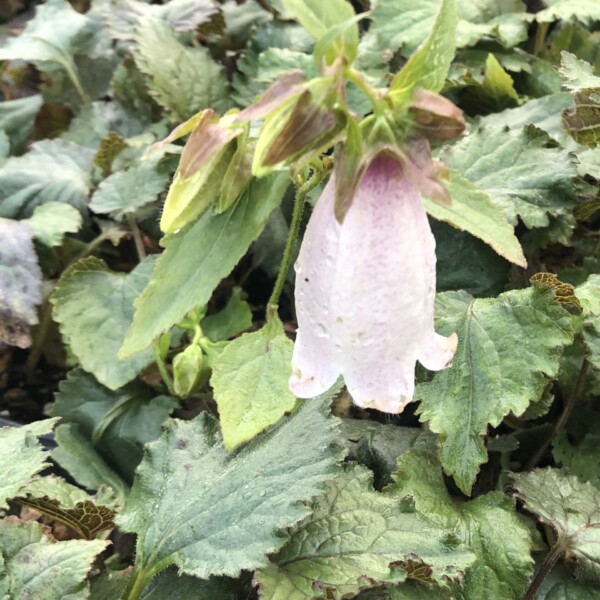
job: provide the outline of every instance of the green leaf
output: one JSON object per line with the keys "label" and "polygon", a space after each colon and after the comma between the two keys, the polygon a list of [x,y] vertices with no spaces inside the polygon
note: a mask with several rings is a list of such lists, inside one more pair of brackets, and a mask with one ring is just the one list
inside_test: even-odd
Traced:
{"label": "green leaf", "polygon": [[288,381],[291,374],[291,362],[293,350],[293,342],[287,338],[280,323],[266,324],[260,331],[245,334],[230,343],[214,362],[211,382],[219,412],[224,445],[230,451],[254,437],[269,426],[274,424],[287,412],[292,410],[297,400],[289,390]]}
{"label": "green leaf", "polygon": [[568,552],[572,559],[579,567],[597,578],[600,570],[600,491],[589,483],[584,483],[564,470],[548,468],[512,475],[512,485],[518,498],[523,502],[526,509],[533,514],[543,523],[553,528],[557,537],[556,545],[564,552]]}
{"label": "green leaf", "polygon": [[250,244],[261,232],[274,208],[279,204],[288,184],[287,174],[282,173],[253,181],[237,203],[221,215],[212,215],[207,211],[190,227],[165,239],[165,250],[158,260],[149,284],[135,302],[136,311],[133,323],[118,355],[128,356],[149,346],[155,338],[175,324],[196,306],[206,305],[220,280],[230,272],[244,254]]}
{"label": "green leaf", "polygon": [[216,314],[207,316],[201,320],[201,328],[205,336],[214,342],[226,340],[251,327],[252,325],[252,313],[248,304],[245,300],[242,300],[242,289],[238,287],[234,288],[231,296],[226,306]]}
{"label": "green leaf", "polygon": [[89,440],[81,431],[77,425],[70,423],[66,423],[58,426],[55,431],[55,439],[58,445],[51,453],[52,459],[65,469],[79,484],[88,489],[97,490],[104,485],[108,486],[114,490],[117,495],[117,501],[123,501],[128,491],[128,486],[118,474],[112,469],[108,465]]}
{"label": "green leaf", "polygon": [[456,4],[455,0],[442,0],[440,8],[432,27],[431,32],[423,43],[411,56],[403,68],[393,79],[390,88],[390,95],[395,102],[404,105],[409,101],[412,90],[418,87],[438,92],[442,89],[456,48],[455,39],[456,35],[457,17]]}
{"label": "green leaf", "polygon": [[90,209],[97,213],[110,213],[113,218],[120,219],[153,201],[165,190],[170,178],[168,173],[159,173],[149,161],[145,161],[131,167],[125,171],[119,171],[106,178],[99,186],[92,197],[89,205]]}
{"label": "green leaf", "polygon": [[510,105],[518,102],[519,98],[514,86],[513,80],[504,69],[493,54],[491,52],[486,59],[483,86],[484,90],[489,94],[494,101],[496,107],[505,108],[508,103]]}
{"label": "green leaf", "polygon": [[291,532],[290,540],[266,568],[259,571],[255,577],[260,587],[260,597],[266,600],[311,600],[319,589],[326,598],[343,598],[358,593],[361,589],[390,582],[402,582],[408,577],[439,583],[460,579],[464,570],[473,560],[473,555],[461,544],[448,544],[450,529],[429,524],[421,515],[409,510],[391,494],[379,494],[371,488],[371,473],[362,467],[355,466],[349,468],[330,483],[325,494],[314,502],[311,516]]}
{"label": "green leaf", "polygon": [[451,170],[449,180],[445,183],[453,201],[449,206],[425,198],[423,199],[427,212],[436,219],[444,221],[461,230],[465,231],[487,243],[502,257],[520,266],[525,267],[527,263],[520,244],[515,235],[513,226],[508,222],[502,211],[479,186],[464,177],[455,170]]}
{"label": "green leaf", "polygon": [[396,495],[414,503],[415,509],[434,525],[452,531],[457,540],[475,555],[475,562],[468,568],[460,586],[453,586],[453,598],[464,600],[487,597],[500,600],[521,600],[533,566],[533,561],[530,555],[532,545],[530,533],[517,514],[514,501],[500,492],[492,492],[468,502],[455,502],[447,493],[438,460],[429,452],[413,450],[399,457],[397,481],[391,488]]}
{"label": "green leaf", "polygon": [[118,522],[123,529],[137,534],[135,570],[145,575],[151,568],[155,572],[171,564],[177,565],[182,572],[204,578],[218,574],[237,576],[242,569],[254,569],[267,563],[266,554],[277,551],[286,540],[278,531],[291,526],[309,514],[309,508],[304,504],[323,489],[323,485],[337,470],[336,464],[341,458],[339,449],[333,444],[336,436],[335,420],[328,415],[328,403],[318,399],[303,403],[297,411],[263,436],[252,441],[234,454],[228,454],[220,439],[218,422],[205,413],[188,422],[171,420],[160,440],[147,446],[130,495]]}
{"label": "green leaf", "polygon": [[4,565],[0,567],[0,583],[4,588],[6,598],[37,598],[45,600],[86,600],[89,595],[88,583],[86,579],[94,558],[108,546],[109,542],[98,540],[89,541],[79,540],[71,540],[58,543],[51,541],[44,533],[44,529],[40,524],[33,522],[27,523],[9,519],[0,520],[0,555],[4,560]]}
{"label": "green leaf", "polygon": [[127,480],[132,479],[134,470],[141,459],[143,444],[159,437],[164,422],[177,404],[176,399],[166,396],[155,396],[143,385],[131,384],[115,392],[103,387],[90,375],[80,370],[74,370],[68,373],[67,379],[61,382],[52,411],[53,415],[62,417],[65,422],[78,424],[83,432],[102,456]]}
{"label": "green leaf", "polygon": [[31,217],[21,222],[29,224],[34,232],[35,239],[49,247],[60,246],[65,233],[74,233],[78,231],[82,224],[82,218],[80,212],[71,205],[58,202],[48,202],[48,203],[40,205],[35,208]]}
{"label": "green leaf", "polygon": [[21,427],[0,427],[0,471],[2,475],[0,482],[0,509],[5,509],[9,506],[5,500],[13,498],[29,483],[35,474],[43,470],[48,464],[46,460],[48,452],[44,451],[37,441],[37,437],[49,433],[56,423],[57,419],[46,419]]}
{"label": "green leaf", "polygon": [[583,481],[589,481],[596,487],[600,486],[600,433],[593,431],[583,433],[576,442],[572,442],[567,432],[563,430],[557,437],[553,443],[552,452],[554,458],[557,463],[567,469]]}
{"label": "green leaf", "polygon": [[595,369],[600,370],[600,275],[591,275],[588,279],[585,284],[576,288],[575,293],[583,308],[583,339],[586,347],[588,360]]}
{"label": "green leaf", "polygon": [[0,102],[0,130],[3,130],[9,137],[12,154],[19,154],[24,151],[26,143],[32,135],[35,116],[42,105],[42,98],[40,94],[22,98]]}
{"label": "green leaf", "polygon": [[565,87],[571,90],[576,91],[592,88],[600,88],[600,77],[595,75],[593,66],[587,61],[578,59],[576,56],[564,50],[561,54],[561,64],[558,71]]}
{"label": "green leaf", "polygon": [[556,216],[569,215],[574,205],[575,192],[571,180],[577,176],[576,166],[568,152],[562,148],[548,147],[548,137],[541,131],[531,127],[514,133],[501,128],[481,127],[457,143],[444,149],[440,157],[447,165],[475,184],[490,197],[493,204],[502,209],[509,222],[516,226],[519,216],[528,228],[548,226],[550,222],[549,215]]}
{"label": "green leaf", "polygon": [[581,22],[587,24],[594,20],[600,20],[600,5],[594,0],[545,0],[544,4],[548,7],[535,14],[535,19],[539,22],[551,22],[557,20],[571,20],[576,19]]}
{"label": "green leaf", "polygon": [[536,600],[600,600],[600,589],[595,581],[588,582],[575,580],[573,576],[566,566],[558,563],[544,579],[536,595]]}
{"label": "green leaf", "polygon": [[[182,121],[204,108],[212,108],[218,112],[224,112],[228,104],[227,79],[223,68],[213,61],[208,50],[203,47],[187,47],[180,43],[171,28],[165,23],[150,16],[141,20],[135,36],[136,46],[134,52],[137,65],[149,77],[147,85],[152,97],[176,119]],[[172,58],[165,61],[165,56]]]}
{"label": "green leaf", "polygon": [[564,127],[577,143],[586,145],[593,148],[600,142],[600,90],[594,89],[587,89],[575,93],[574,98],[574,108],[569,108],[563,111],[562,116],[562,122]]}
{"label": "green leaf", "polygon": [[540,399],[549,380],[557,377],[561,350],[574,339],[570,314],[556,302],[551,293],[530,289],[509,291],[494,299],[473,299],[466,293],[445,293],[438,296],[436,329],[442,334],[458,333],[459,343],[452,366],[435,374],[432,381],[418,386],[417,395],[422,401],[419,411],[423,421],[427,421],[432,431],[439,434],[440,459],[446,473],[453,476],[462,491],[469,494],[481,463],[486,462],[487,454],[481,436],[486,433],[488,425],[497,426],[508,413],[523,414],[530,402]]}
{"label": "green leaf", "polygon": [[79,361],[83,369],[93,374],[99,382],[112,390],[116,390],[135,378],[139,372],[153,361],[152,350],[145,350],[126,359],[117,359],[117,354],[133,318],[133,302],[148,283],[155,262],[154,257],[149,257],[127,275],[110,272],[103,260],[92,257],[81,260],[65,273],[51,296],[51,301],[54,306],[53,317],[59,324],[62,335]]}
{"label": "green leaf", "polygon": [[31,216],[35,207],[48,202],[61,202],[70,204],[84,214],[87,210],[87,204],[90,185],[90,174],[92,167],[93,151],[73,143],[55,138],[55,140],[44,140],[34,143],[28,153],[20,157],[9,158],[0,168],[0,217],[21,218]]}
{"label": "green leaf", "polygon": [[[326,3],[319,0],[282,0],[284,5],[302,25],[315,39],[317,43],[326,40],[324,55],[327,64],[332,64],[337,57],[345,56],[350,64],[356,57],[359,39],[359,33],[355,14],[351,4],[346,0],[330,0]],[[331,35],[335,30],[335,35]]]}

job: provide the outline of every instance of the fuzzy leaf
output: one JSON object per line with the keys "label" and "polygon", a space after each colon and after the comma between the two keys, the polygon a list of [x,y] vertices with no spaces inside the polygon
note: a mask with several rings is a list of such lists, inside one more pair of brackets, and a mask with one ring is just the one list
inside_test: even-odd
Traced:
{"label": "fuzzy leaf", "polygon": [[517,132],[511,132],[501,128],[482,127],[452,146],[448,147],[442,152],[441,159],[450,167],[460,172],[465,178],[478,185],[503,212],[511,224],[516,225],[519,216],[528,228],[548,226],[550,216],[560,216],[569,214],[573,208],[575,194],[571,180],[577,176],[576,166],[566,150],[547,146],[548,138],[544,133],[536,129],[527,128]]}
{"label": "fuzzy leaf", "polygon": [[253,181],[237,203],[225,212],[215,216],[206,211],[193,225],[181,232],[167,237],[165,241],[165,250],[158,260],[149,283],[135,303],[136,311],[132,325],[118,356],[128,356],[149,346],[155,338],[175,324],[196,306],[206,305],[220,280],[229,273],[245,253],[249,245],[261,232],[274,208],[279,204],[288,184],[287,174],[279,174]]}
{"label": "fuzzy leaf", "polygon": [[455,170],[451,170],[449,180],[446,185],[453,201],[449,206],[427,199],[423,199],[427,212],[436,219],[444,221],[461,230],[465,231],[487,243],[502,257],[520,266],[525,267],[527,263],[519,242],[515,235],[513,226],[509,223],[499,207],[493,204],[489,196],[478,187]]}
{"label": "fuzzy leaf", "polygon": [[232,295],[224,308],[217,313],[203,318],[201,322],[201,327],[204,335],[214,342],[226,340],[251,327],[252,325],[252,313],[248,304],[242,297],[242,292],[241,288],[237,287],[233,290]]}
{"label": "fuzzy leaf", "polygon": [[593,66],[585,60],[580,60],[574,55],[564,50],[561,54],[561,65],[558,71],[565,87],[571,90],[576,91],[592,88],[600,88],[600,77],[595,75]]}
{"label": "fuzzy leaf", "polygon": [[280,323],[263,326],[261,330],[245,334],[230,343],[214,362],[211,382],[219,412],[224,445],[230,451],[254,437],[269,426],[275,423],[287,412],[292,410],[296,402],[295,396],[289,391],[288,382],[291,372],[291,362],[294,344],[286,336]]}
{"label": "fuzzy leaf", "polygon": [[57,419],[48,419],[20,427],[6,427],[0,428],[0,471],[2,475],[0,482],[0,510],[9,507],[5,500],[13,498],[30,482],[34,475],[44,469],[47,465],[46,459],[48,453],[44,451],[37,441],[37,437],[52,431]]}
{"label": "fuzzy leaf", "polygon": [[463,492],[469,494],[481,463],[486,462],[487,454],[481,437],[487,430],[488,425],[497,426],[510,411],[519,416],[525,411],[531,401],[539,400],[549,379],[557,377],[561,350],[574,339],[570,314],[556,302],[551,293],[530,288],[508,292],[494,299],[474,299],[465,293],[446,293],[438,295],[436,329],[444,336],[456,331],[459,341],[452,366],[435,374],[430,382],[418,386],[417,395],[422,401],[420,408],[421,419],[428,422],[432,431],[439,434],[440,459],[446,473],[453,476]]}
{"label": "fuzzy leaf", "polygon": [[589,573],[593,573],[597,578],[600,573],[600,491],[589,483],[584,483],[564,470],[548,468],[512,475],[512,486],[527,510],[535,515],[541,522],[552,527],[557,535],[557,543],[571,556],[572,560]]}
{"label": "fuzzy leaf", "polygon": [[49,202],[38,206],[34,210],[32,216],[28,219],[21,221],[30,225],[34,232],[34,238],[48,247],[60,246],[65,233],[74,233],[78,231],[82,224],[82,218],[80,212],[71,205],[58,202]]}
{"label": "fuzzy leaf", "polygon": [[35,598],[46,600],[86,600],[89,595],[87,576],[95,556],[105,549],[109,542],[98,540],[89,541],[79,540],[71,540],[58,543],[51,541],[45,534],[42,526],[34,522],[22,522],[10,517],[0,521],[0,557],[4,559],[4,566],[0,565],[0,581],[8,598],[20,599]]}
{"label": "fuzzy leaf", "polygon": [[204,578],[219,574],[237,576],[242,569],[254,569],[267,563],[266,554],[277,551],[286,540],[278,530],[291,526],[309,514],[308,506],[302,504],[321,491],[325,482],[333,476],[341,453],[333,444],[336,435],[335,420],[328,416],[328,402],[316,400],[303,403],[297,411],[263,436],[252,441],[234,454],[228,454],[220,439],[218,422],[204,412],[191,421],[171,420],[160,440],[146,446],[144,459],[138,469],[131,493],[118,522],[123,529],[137,534],[136,567],[143,569],[176,564],[182,572]]}
{"label": "fuzzy leaf", "polygon": [[557,20],[571,20],[576,19],[584,23],[588,23],[594,20],[600,20],[600,5],[594,0],[545,0],[546,8],[536,13],[534,18],[539,22],[551,22]]}
{"label": "fuzzy leaf", "polygon": [[136,62],[141,71],[149,76],[148,87],[153,98],[177,120],[184,120],[202,109],[210,107],[219,112],[224,112],[228,103],[227,81],[224,69],[212,59],[208,50],[202,47],[187,47],[180,43],[169,25],[157,19],[148,17],[141,20],[135,35],[136,45],[135,54]]}
{"label": "fuzzy leaf", "polygon": [[440,583],[446,580],[460,580],[465,568],[471,564],[474,557],[462,544],[448,545],[448,539],[451,529],[429,524],[421,515],[407,509],[394,495],[377,493],[371,488],[371,473],[363,467],[354,466],[349,468],[330,483],[326,493],[312,505],[312,515],[293,531],[288,542],[267,567],[259,571],[255,577],[260,587],[261,597],[266,600],[310,600],[315,597],[337,599],[358,593],[361,589],[384,583],[405,581],[406,577]]}
{"label": "fuzzy leaf", "polygon": [[25,144],[32,134],[35,116],[41,107],[43,102],[41,95],[33,95],[28,97],[12,100],[0,102],[0,129],[6,133],[10,141],[10,147],[13,154],[19,154],[24,150]]}
{"label": "fuzzy leaf", "polygon": [[147,284],[155,262],[153,258],[148,258],[127,275],[110,272],[102,260],[93,257],[79,261],[62,277],[51,298],[54,308],[54,319],[59,323],[62,334],[84,369],[94,375],[98,381],[112,390],[116,390],[135,378],[153,359],[152,351],[148,349],[126,359],[117,360],[117,352],[131,323],[133,315],[133,302]]}
{"label": "fuzzy leaf", "polygon": [[583,308],[583,339],[587,350],[588,360],[595,369],[600,370],[600,275],[591,275],[584,285],[577,287],[574,294],[581,303]]}
{"label": "fuzzy leaf", "polygon": [[9,158],[0,168],[0,217],[21,218],[31,216],[35,207],[48,202],[61,202],[70,204],[84,214],[87,210],[87,200],[90,184],[90,174],[92,167],[93,151],[73,143],[55,138],[55,140],[44,140],[34,143],[28,153],[20,157]]}
{"label": "fuzzy leaf", "polygon": [[468,568],[460,586],[453,586],[454,598],[465,600],[488,597],[500,600],[521,600],[533,566],[533,561],[530,554],[532,544],[529,531],[517,515],[514,501],[500,492],[491,492],[469,502],[454,502],[446,490],[439,463],[433,455],[427,452],[413,450],[400,457],[398,464],[397,482],[390,488],[397,494],[414,503],[415,509],[434,525],[451,530],[458,540],[476,556],[475,562]]}

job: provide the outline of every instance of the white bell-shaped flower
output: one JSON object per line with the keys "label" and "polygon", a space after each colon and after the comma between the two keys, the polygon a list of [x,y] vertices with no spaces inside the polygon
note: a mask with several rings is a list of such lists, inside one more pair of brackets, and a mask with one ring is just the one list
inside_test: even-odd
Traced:
{"label": "white bell-shaped flower", "polygon": [[415,364],[417,360],[429,370],[441,370],[450,364],[457,345],[456,334],[446,338],[435,333],[433,320],[436,279],[435,243],[420,196],[407,176],[403,165],[396,156],[382,152],[373,159],[362,176],[342,225],[334,217],[335,172],[331,177],[316,205],[306,230],[296,265],[296,308],[299,327],[293,356],[293,374],[290,380],[290,390],[300,398],[313,397],[329,389],[341,374],[354,401],[359,406],[398,414],[413,397]]}

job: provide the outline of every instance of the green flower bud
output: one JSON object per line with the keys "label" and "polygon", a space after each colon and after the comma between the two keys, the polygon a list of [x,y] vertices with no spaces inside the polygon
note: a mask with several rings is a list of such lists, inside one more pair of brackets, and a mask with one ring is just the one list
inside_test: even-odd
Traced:
{"label": "green flower bud", "polygon": [[204,358],[201,348],[194,344],[189,346],[175,357],[173,361],[174,389],[178,396],[183,397],[187,397],[197,389],[201,383]]}

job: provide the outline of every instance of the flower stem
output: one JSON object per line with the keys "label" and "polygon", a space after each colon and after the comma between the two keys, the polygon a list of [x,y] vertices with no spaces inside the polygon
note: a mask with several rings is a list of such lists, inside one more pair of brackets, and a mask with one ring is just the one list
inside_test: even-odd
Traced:
{"label": "flower stem", "polygon": [[527,466],[527,470],[534,468],[543,457],[551,443],[564,427],[567,423],[571,415],[577,400],[582,385],[589,367],[589,362],[584,358],[571,394],[567,400],[562,413],[556,423],[551,433],[529,462]]}
{"label": "flower stem", "polygon": [[268,323],[278,318],[278,310],[280,297],[291,262],[293,257],[293,253],[299,232],[307,194],[314,189],[322,180],[326,173],[321,170],[314,170],[312,176],[297,187],[294,201],[294,205],[290,229],[276,281],[267,305],[266,317]]}
{"label": "flower stem", "polygon": [[134,240],[137,254],[140,262],[146,258],[146,254],[140,230],[135,217],[134,213],[128,213],[127,217],[129,226]]}
{"label": "flower stem", "polygon": [[385,108],[385,104],[378,92],[378,90],[369,84],[362,73],[350,67],[346,72],[347,78],[363,92],[369,99],[373,107],[375,115],[381,114]]}
{"label": "flower stem", "polygon": [[169,373],[158,343],[157,339],[153,344],[153,349],[154,357],[158,367],[161,377],[169,392],[172,396],[176,396],[173,381]]}

